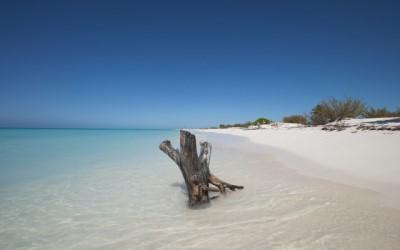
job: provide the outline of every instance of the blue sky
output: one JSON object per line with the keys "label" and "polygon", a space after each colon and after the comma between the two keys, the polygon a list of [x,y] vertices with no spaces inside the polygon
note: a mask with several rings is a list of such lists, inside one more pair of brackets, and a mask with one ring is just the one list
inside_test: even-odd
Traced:
{"label": "blue sky", "polygon": [[372,106],[386,106],[391,109],[400,106],[400,3],[394,1],[301,1],[35,1],[0,1],[0,127],[93,127],[116,128],[162,128],[207,126],[252,120],[263,115],[278,121],[285,115],[307,112],[321,99],[332,97],[341,98],[352,96],[360,98]]}

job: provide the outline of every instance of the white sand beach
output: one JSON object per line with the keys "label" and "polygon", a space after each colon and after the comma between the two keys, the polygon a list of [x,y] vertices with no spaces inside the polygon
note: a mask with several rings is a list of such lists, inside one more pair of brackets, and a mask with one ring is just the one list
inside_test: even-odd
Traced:
{"label": "white sand beach", "polygon": [[[354,128],[348,128],[342,131],[325,131],[318,127],[301,127],[284,124],[275,126],[264,126],[260,129],[252,130],[245,130],[237,128],[197,130],[192,131],[201,139],[214,142],[214,156],[211,170],[245,186],[244,190],[229,195],[224,199],[217,199],[207,213],[220,211],[213,222],[204,223],[211,230],[215,230],[215,222],[221,221],[221,226],[217,228],[218,238],[232,237],[229,244],[213,243],[222,248],[229,246],[239,249],[245,246],[256,249],[397,249],[400,244],[400,211],[398,190],[400,186],[399,163],[400,131],[364,131],[354,132]],[[227,228],[226,221],[230,221],[231,228]]]}
{"label": "white sand beach", "polygon": [[[400,123],[398,118],[390,119],[350,119],[339,123],[347,127],[341,131],[330,131],[322,130],[323,126],[307,127],[301,125],[280,123],[271,125],[263,125],[258,129],[247,129],[235,128],[202,130],[209,132],[243,137],[254,143],[261,144],[269,147],[269,152],[274,152],[275,156],[288,167],[296,170],[302,174],[327,179],[333,181],[352,185],[373,190],[381,193],[385,198],[387,203],[396,206],[400,206],[400,196],[398,192],[400,188],[400,131],[380,130],[359,130],[355,127],[370,125],[381,127],[398,126]],[[328,125],[338,125],[334,123]]]}

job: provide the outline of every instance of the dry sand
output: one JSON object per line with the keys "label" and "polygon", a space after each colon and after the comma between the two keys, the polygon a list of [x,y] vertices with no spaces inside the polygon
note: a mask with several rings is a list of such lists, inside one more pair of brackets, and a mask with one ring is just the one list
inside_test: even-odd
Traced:
{"label": "dry sand", "polygon": [[342,131],[324,131],[319,127],[294,127],[282,123],[279,127],[267,126],[263,129],[247,130],[236,128],[202,130],[208,133],[225,134],[239,136],[246,138],[250,141],[268,147],[268,151],[273,153],[285,166],[296,170],[302,174],[369,189],[379,192],[387,204],[400,207],[400,196],[398,192],[400,188],[400,131],[357,131],[353,129],[349,129]]}

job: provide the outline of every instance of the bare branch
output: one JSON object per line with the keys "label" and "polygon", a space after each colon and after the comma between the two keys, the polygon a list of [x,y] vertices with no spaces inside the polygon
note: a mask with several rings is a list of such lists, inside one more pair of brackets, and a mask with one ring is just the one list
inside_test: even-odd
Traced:
{"label": "bare branch", "polygon": [[160,144],[159,149],[165,153],[179,166],[180,166],[180,155],[178,151],[172,147],[171,143],[169,140],[165,140],[167,141],[164,141]]}

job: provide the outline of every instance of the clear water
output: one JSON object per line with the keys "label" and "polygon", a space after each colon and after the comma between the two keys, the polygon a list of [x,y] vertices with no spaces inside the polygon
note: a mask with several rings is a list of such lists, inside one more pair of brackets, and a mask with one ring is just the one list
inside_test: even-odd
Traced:
{"label": "clear water", "polygon": [[103,239],[102,235],[106,225],[97,222],[111,222],[116,214],[125,215],[132,220],[128,223],[136,224],[132,216],[146,209],[151,210],[151,208],[145,208],[146,199],[159,201],[163,193],[162,188],[169,189],[173,183],[179,180],[179,173],[159,150],[158,145],[162,140],[169,139],[176,145],[179,132],[174,130],[115,130],[63,129],[0,129],[0,249],[25,249],[44,248],[55,249],[59,247],[63,248],[77,244],[79,249],[91,246],[86,240],[87,234],[94,234]]}
{"label": "clear water", "polygon": [[396,249],[400,244],[400,211],[382,207],[374,201],[375,193],[303,176],[283,164],[267,149],[233,137],[198,134],[199,138],[213,142],[211,170],[225,180],[245,186],[244,190],[233,192],[212,201],[211,206],[204,209],[188,209],[182,177],[176,165],[157,148],[163,139],[169,139],[178,147],[178,131],[136,130],[50,130],[2,129],[0,135],[0,249],[216,249]]}
{"label": "clear water", "polygon": [[2,188],[29,182],[37,181],[62,175],[73,174],[83,170],[89,170],[93,168],[136,168],[148,162],[147,168],[154,168],[153,160],[160,160],[161,156],[158,147],[160,141],[167,138],[174,142],[178,137],[178,131],[172,130],[102,130],[80,129],[0,129],[0,184]]}

